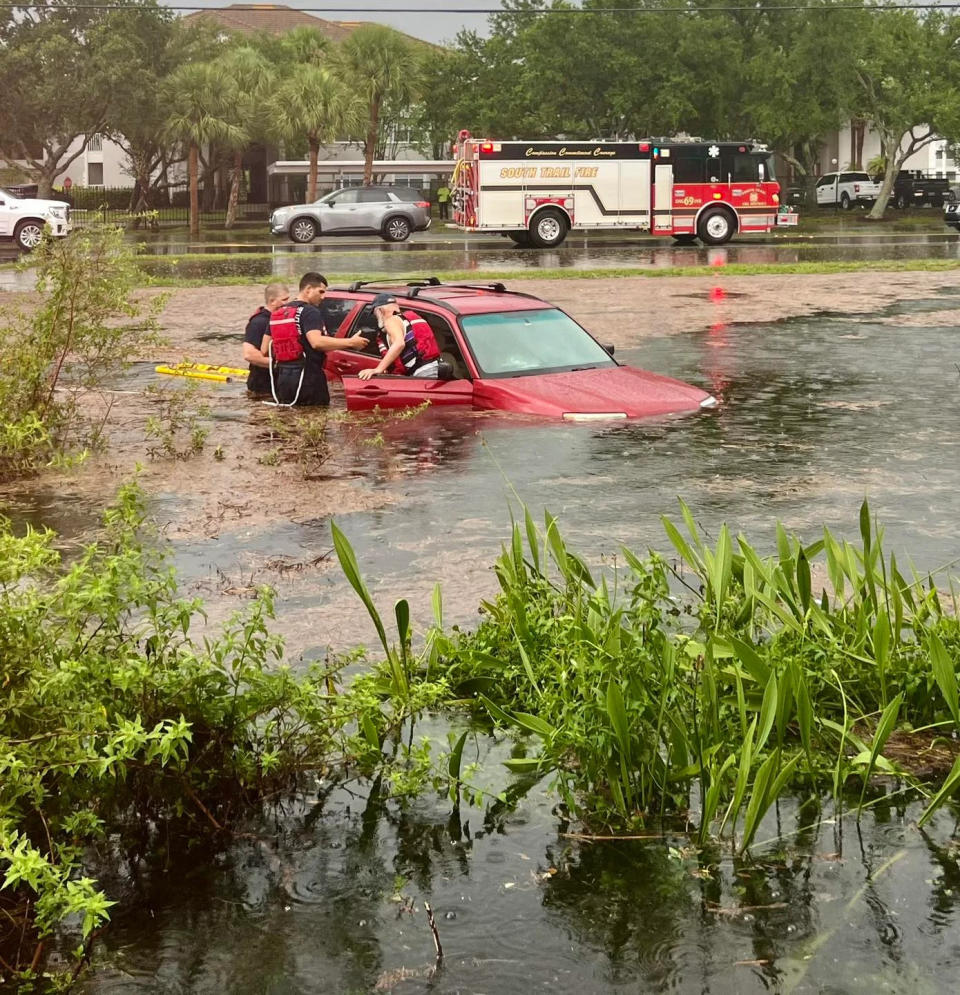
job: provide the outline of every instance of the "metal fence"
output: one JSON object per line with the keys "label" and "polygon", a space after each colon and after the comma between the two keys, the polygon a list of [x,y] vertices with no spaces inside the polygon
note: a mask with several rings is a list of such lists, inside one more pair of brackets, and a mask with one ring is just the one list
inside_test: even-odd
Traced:
{"label": "metal fence", "polygon": [[[120,222],[128,220],[134,205],[132,188],[112,187],[73,187],[69,191],[55,190],[53,196],[71,203],[71,216],[74,223],[81,224],[85,221]],[[159,223],[180,224],[189,222],[189,190],[185,185],[150,194],[151,210]],[[207,197],[200,189],[201,219],[206,222],[224,222],[226,215],[226,195]],[[237,221],[266,221],[271,211],[271,204],[242,201],[237,205]]]}

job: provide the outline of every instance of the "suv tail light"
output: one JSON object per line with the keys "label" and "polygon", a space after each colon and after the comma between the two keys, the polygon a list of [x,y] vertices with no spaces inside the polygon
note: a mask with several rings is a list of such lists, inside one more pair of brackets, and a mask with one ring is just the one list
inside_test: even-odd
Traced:
{"label": "suv tail light", "polygon": [[426,209],[430,207],[430,201],[418,201],[414,203],[416,207]]}

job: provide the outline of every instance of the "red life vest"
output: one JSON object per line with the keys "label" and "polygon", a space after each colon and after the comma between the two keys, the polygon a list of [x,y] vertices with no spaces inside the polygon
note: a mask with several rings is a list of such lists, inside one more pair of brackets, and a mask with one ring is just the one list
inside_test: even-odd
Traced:
{"label": "red life vest", "polygon": [[[400,314],[404,327],[404,348],[387,372],[399,375],[410,375],[418,368],[439,358],[441,353],[432,330],[426,320],[413,311],[405,311]],[[377,341],[381,356],[385,355],[389,348],[389,339],[385,331],[381,329]]]}
{"label": "red life vest", "polygon": [[277,362],[289,362],[302,360],[305,355],[301,338],[300,323],[300,313],[303,305],[284,304],[270,314],[269,333],[271,337],[271,358]]}

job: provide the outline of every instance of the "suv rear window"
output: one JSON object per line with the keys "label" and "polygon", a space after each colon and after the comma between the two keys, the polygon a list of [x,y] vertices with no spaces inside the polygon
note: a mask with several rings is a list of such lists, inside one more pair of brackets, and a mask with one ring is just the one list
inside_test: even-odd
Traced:
{"label": "suv rear window", "polygon": [[406,202],[417,202],[425,199],[421,191],[407,187],[396,187],[391,190],[399,200]]}

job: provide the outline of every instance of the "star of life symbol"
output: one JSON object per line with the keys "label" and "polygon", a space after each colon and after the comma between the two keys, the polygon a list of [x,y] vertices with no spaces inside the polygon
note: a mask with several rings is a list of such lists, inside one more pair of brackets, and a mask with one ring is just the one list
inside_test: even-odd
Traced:
{"label": "star of life symbol", "polygon": [[709,147],[707,151],[710,158],[715,158],[719,156],[720,151],[718,146],[714,144]]}

